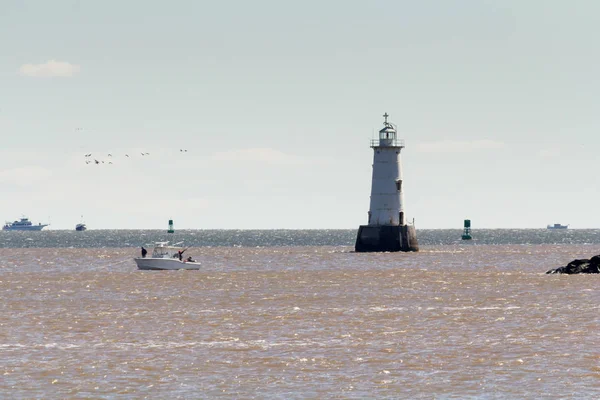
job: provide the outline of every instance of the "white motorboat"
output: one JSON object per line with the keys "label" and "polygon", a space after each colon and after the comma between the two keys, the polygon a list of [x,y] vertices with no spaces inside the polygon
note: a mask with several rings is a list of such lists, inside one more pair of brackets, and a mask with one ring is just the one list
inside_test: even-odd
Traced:
{"label": "white motorboat", "polygon": [[200,269],[201,265],[190,257],[184,258],[183,253],[188,249],[181,246],[181,242],[169,246],[169,242],[156,242],[151,256],[146,256],[146,249],[142,246],[142,257],[133,258],[140,270],[178,270],[182,269],[191,270],[196,270]]}
{"label": "white motorboat", "polygon": [[45,224],[39,223],[35,225],[26,217],[22,216],[19,222],[17,219],[13,222],[6,222],[2,229],[9,231],[40,231],[49,224]]}

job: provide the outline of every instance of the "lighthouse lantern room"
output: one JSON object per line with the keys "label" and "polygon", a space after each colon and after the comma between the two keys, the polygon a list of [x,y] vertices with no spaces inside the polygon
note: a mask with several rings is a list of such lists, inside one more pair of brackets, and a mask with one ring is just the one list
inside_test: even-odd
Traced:
{"label": "lighthouse lantern room", "polygon": [[384,113],[384,126],[379,132],[379,137],[370,141],[374,152],[370,205],[368,216],[368,224],[359,227],[355,249],[358,252],[407,251],[418,251],[415,226],[407,223],[404,211],[403,186],[402,168],[400,154],[404,147],[404,141],[397,138],[397,130],[394,124],[388,122],[389,115]]}

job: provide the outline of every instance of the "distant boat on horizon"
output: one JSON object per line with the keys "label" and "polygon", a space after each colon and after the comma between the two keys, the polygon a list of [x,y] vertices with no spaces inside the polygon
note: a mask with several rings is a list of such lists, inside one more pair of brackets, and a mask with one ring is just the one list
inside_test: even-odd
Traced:
{"label": "distant boat on horizon", "polygon": [[554,224],[552,225],[547,225],[547,229],[555,230],[556,229],[568,229],[569,225]]}
{"label": "distant boat on horizon", "polygon": [[40,231],[44,228],[50,224],[43,224],[39,223],[35,226],[27,217],[23,216],[18,221],[16,220],[13,222],[6,222],[2,229],[8,231]]}
{"label": "distant boat on horizon", "polygon": [[75,230],[78,231],[85,231],[87,228],[86,224],[83,221],[83,215],[81,218],[81,222],[76,225]]}

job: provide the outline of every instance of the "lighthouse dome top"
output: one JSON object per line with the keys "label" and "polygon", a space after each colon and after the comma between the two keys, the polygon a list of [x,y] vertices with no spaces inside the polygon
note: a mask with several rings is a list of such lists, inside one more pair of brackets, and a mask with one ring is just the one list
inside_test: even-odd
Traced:
{"label": "lighthouse dome top", "polygon": [[395,126],[387,120],[389,116],[386,112],[383,116],[385,118],[384,123],[384,127],[378,132],[383,133],[392,133],[392,131],[395,135],[396,131]]}
{"label": "lighthouse dome top", "polygon": [[384,127],[379,131],[380,135],[382,133],[386,133],[390,134],[392,133],[396,134],[396,130],[394,126],[390,123],[386,123]]}
{"label": "lighthouse dome top", "polygon": [[379,139],[372,140],[371,147],[404,147],[403,141],[397,139],[397,130],[395,125],[388,121],[389,116],[386,112],[383,116],[385,120],[384,121],[384,126],[379,132]]}

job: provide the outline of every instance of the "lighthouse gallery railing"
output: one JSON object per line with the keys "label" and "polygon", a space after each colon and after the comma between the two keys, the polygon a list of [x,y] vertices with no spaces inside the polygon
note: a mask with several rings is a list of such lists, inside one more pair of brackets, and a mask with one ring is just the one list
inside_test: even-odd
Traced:
{"label": "lighthouse gallery railing", "polygon": [[370,142],[370,147],[405,147],[405,144],[403,139],[371,139]]}

